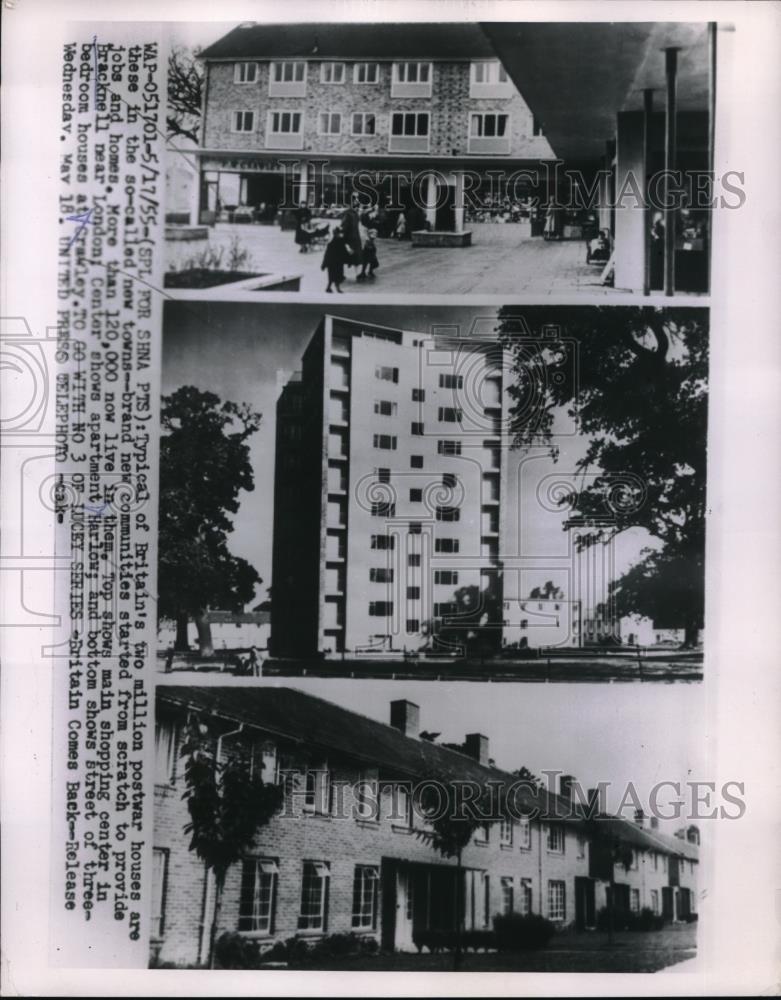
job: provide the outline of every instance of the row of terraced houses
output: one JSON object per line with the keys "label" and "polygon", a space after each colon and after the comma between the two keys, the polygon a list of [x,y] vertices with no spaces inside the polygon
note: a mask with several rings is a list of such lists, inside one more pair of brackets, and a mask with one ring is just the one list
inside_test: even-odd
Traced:
{"label": "row of terraced houses", "polygon": [[[214,903],[214,882],[189,845],[184,829],[189,818],[183,792],[181,740],[188,721],[207,722],[222,756],[241,743],[263,766],[264,781],[279,781],[291,771],[304,776],[300,782],[287,782],[283,809],[260,830],[242,862],[228,871],[218,932],[235,931],[265,946],[297,934],[313,942],[331,933],[350,932],[371,937],[387,950],[412,950],[422,931],[453,929],[459,910],[467,929],[490,928],[496,913],[540,913],[560,927],[595,927],[598,911],[606,905],[612,876],[615,908],[635,912],[647,907],[671,922],[691,919],[695,912],[699,837],[695,827],[668,837],[639,813],[633,822],[602,814],[597,841],[570,776],[561,776],[558,795],[544,790],[528,798],[522,786],[519,808],[480,828],[463,852],[461,873],[454,858],[443,857],[418,831],[422,825],[413,790],[432,778],[519,787],[518,778],[493,764],[486,736],[471,732],[456,750],[422,737],[418,706],[402,699],[391,702],[389,726],[292,688],[194,687],[158,687],[152,954],[158,961],[191,964],[206,960]],[[615,853],[604,845],[622,845],[632,852],[610,870]],[[592,805],[599,790],[589,792]]]}

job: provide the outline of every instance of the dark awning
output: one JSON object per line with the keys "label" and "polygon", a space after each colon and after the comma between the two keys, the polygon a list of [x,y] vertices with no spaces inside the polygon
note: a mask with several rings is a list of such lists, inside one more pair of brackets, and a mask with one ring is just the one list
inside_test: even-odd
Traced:
{"label": "dark awning", "polygon": [[663,109],[666,86],[664,48],[679,47],[677,95],[679,111],[708,111],[708,36],[706,23],[613,23],[603,22],[559,23],[514,23],[486,22],[481,25],[504,66],[540,123],[557,157],[570,162],[595,161],[605,153],[605,142],[614,136],[617,111],[642,110],[644,89],[655,89],[655,107]]}

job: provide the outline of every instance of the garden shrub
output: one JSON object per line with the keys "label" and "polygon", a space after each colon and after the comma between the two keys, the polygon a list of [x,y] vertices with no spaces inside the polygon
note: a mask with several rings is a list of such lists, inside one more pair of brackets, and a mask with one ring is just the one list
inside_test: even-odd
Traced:
{"label": "garden shrub", "polygon": [[533,950],[546,947],[555,932],[555,924],[538,914],[522,914],[515,912],[507,914],[495,915],[494,920],[494,933],[498,950],[507,952]]}

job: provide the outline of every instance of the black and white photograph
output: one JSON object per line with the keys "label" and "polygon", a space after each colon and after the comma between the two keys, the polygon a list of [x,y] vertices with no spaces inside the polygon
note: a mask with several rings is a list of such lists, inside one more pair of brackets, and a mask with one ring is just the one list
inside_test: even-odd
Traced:
{"label": "black and white photograph", "polygon": [[684,308],[567,306],[482,307],[346,306],[337,313],[312,305],[168,302],[165,314],[162,400],[158,668],[166,673],[218,671],[247,676],[327,676],[520,680],[699,680],[703,673],[708,349],[708,311]]}
{"label": "black and white photograph", "polygon": [[223,0],[134,0],[121,6],[90,0],[3,0],[2,290],[0,325],[0,686],[3,996],[686,996],[778,994],[780,672],[773,665],[781,593],[778,477],[781,218],[778,208],[781,5],[751,0],[392,0]]}
{"label": "black and white photograph", "polygon": [[695,300],[708,294],[711,204],[738,209],[745,197],[735,173],[713,174],[713,134],[717,48],[715,23],[267,23],[172,26],[169,70],[165,289],[176,297],[246,295],[255,298],[271,292],[439,295],[589,294],[595,296],[661,294]]}

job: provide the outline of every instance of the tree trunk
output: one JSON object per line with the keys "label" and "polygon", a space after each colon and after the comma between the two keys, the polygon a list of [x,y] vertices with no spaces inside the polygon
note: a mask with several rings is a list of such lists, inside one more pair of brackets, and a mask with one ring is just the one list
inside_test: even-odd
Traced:
{"label": "tree trunk", "polygon": [[221,914],[222,900],[224,884],[224,875],[218,876],[215,872],[215,895],[213,915],[210,929],[209,944],[209,969],[215,969],[215,945],[217,928]]}
{"label": "tree trunk", "polygon": [[188,636],[188,624],[189,620],[187,615],[181,615],[176,617],[176,630],[175,651],[180,652],[185,652],[189,651]]}
{"label": "tree trunk", "polygon": [[194,618],[197,630],[199,647],[199,654],[201,659],[211,658],[214,654],[213,644],[210,625],[205,619],[205,615],[199,615]]}
{"label": "tree trunk", "polygon": [[462,935],[463,913],[462,901],[463,897],[463,882],[462,855],[460,850],[457,856],[456,913],[456,929],[453,967],[455,972],[460,969],[462,962]]}

